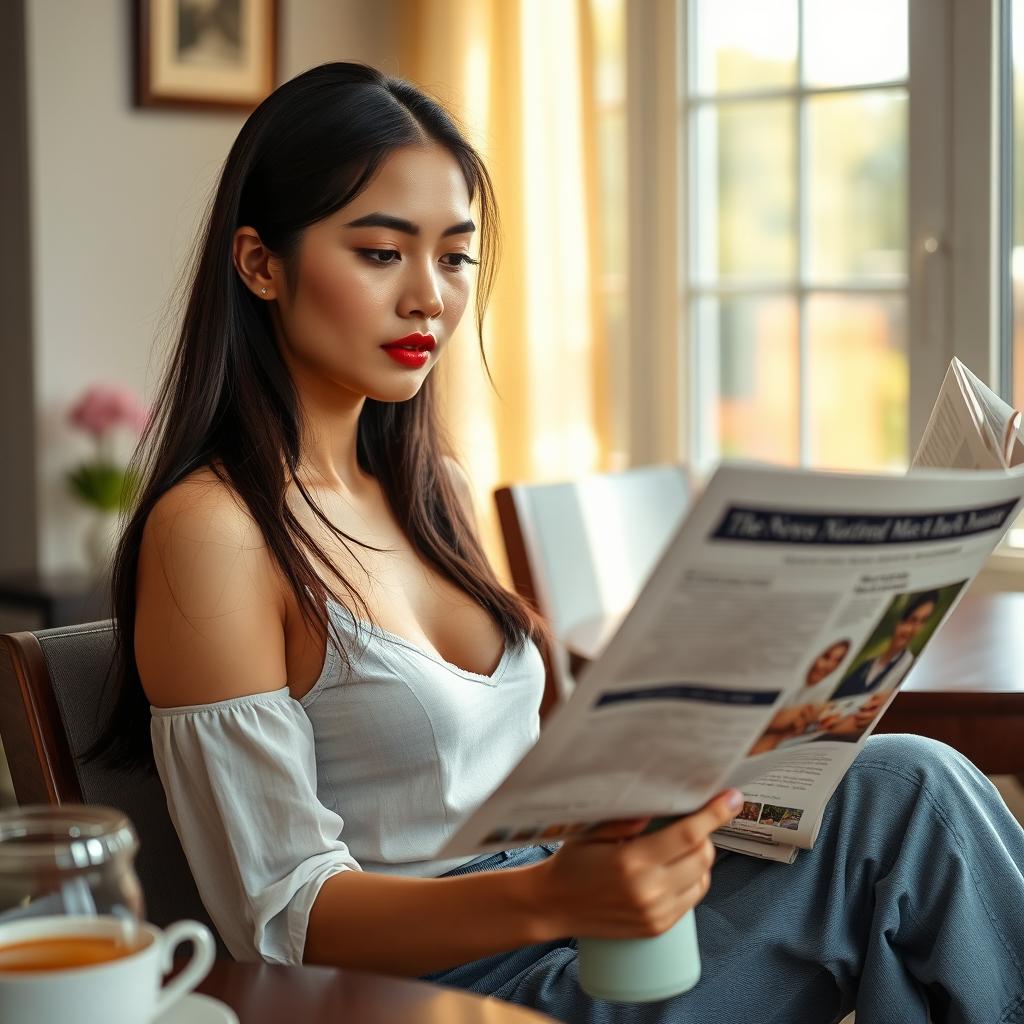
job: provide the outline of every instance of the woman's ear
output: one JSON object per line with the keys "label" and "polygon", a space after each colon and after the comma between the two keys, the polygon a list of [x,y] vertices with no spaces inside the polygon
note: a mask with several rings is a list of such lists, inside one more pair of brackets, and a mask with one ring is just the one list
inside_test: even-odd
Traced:
{"label": "woman's ear", "polygon": [[279,262],[263,244],[256,230],[246,225],[237,229],[233,237],[232,256],[236,270],[246,287],[260,299],[273,300],[278,297]]}

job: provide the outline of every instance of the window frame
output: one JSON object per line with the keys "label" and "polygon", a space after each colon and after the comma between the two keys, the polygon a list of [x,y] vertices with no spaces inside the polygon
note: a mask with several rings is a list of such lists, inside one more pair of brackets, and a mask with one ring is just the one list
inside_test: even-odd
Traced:
{"label": "window frame", "polygon": [[[908,453],[915,449],[949,361],[955,354],[1000,391],[1008,385],[1000,328],[999,115],[1000,30],[1003,0],[909,0],[907,346],[910,380]],[[627,449],[631,465],[675,460],[692,464],[697,389],[710,383],[696,377],[687,296],[689,285],[689,227],[693,202],[685,97],[689,25],[687,0],[626,4],[628,238],[632,240],[628,262],[629,373],[615,385],[613,400],[625,402],[629,408]]]}

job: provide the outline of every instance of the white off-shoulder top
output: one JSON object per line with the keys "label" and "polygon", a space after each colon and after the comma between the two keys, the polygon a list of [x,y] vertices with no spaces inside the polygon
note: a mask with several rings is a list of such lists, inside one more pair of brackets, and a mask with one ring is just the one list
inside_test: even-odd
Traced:
{"label": "white off-shoulder top", "polygon": [[506,648],[493,674],[486,676],[463,670],[376,626],[358,622],[338,605],[329,610],[352,662],[349,671],[331,640],[320,677],[304,698],[293,700],[287,688],[202,705],[150,709],[154,754],[170,812],[204,904],[231,954],[239,960],[301,963],[309,912],[323,882],[339,872],[359,869],[413,876],[438,876],[466,861],[433,859],[456,825],[486,798],[537,739],[545,668],[534,644]]}

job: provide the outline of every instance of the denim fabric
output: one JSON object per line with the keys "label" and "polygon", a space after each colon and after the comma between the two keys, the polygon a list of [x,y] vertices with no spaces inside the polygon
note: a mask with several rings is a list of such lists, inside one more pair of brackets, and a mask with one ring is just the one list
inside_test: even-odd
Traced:
{"label": "denim fabric", "polygon": [[[870,739],[830,802],[813,850],[800,853],[792,866],[732,854],[716,862],[711,889],[696,911],[703,977],[691,992],[659,1003],[628,1005],[589,999],[578,987],[575,942],[569,939],[520,949],[430,975],[430,980],[530,1006],[570,1024],[831,1024],[855,1008],[857,1024],[927,1024],[930,1010],[934,1024],[1024,1024],[1024,833],[988,780],[952,748],[917,736],[884,736]],[[503,853],[454,871],[500,870],[548,857],[551,847],[530,847]]]}

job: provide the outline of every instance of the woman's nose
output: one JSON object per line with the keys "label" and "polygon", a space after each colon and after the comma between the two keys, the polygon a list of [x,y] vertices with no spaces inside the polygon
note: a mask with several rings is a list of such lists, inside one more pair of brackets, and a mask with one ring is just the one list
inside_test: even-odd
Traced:
{"label": "woman's nose", "polygon": [[406,318],[422,317],[426,319],[437,319],[443,314],[444,306],[436,273],[431,269],[424,269],[414,274],[408,283],[400,303],[399,314]]}

